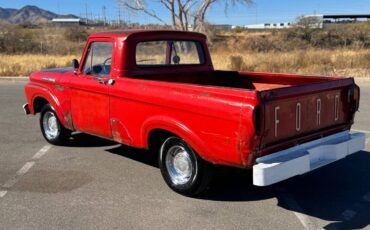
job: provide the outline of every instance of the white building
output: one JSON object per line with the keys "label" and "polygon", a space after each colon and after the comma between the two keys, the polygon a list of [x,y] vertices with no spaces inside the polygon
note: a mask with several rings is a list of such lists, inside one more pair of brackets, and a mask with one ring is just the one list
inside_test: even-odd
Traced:
{"label": "white building", "polygon": [[79,18],[54,18],[51,20],[53,24],[60,25],[78,25],[82,24],[82,20]]}
{"label": "white building", "polygon": [[273,29],[280,29],[291,28],[292,26],[293,25],[289,22],[285,22],[283,23],[269,23],[259,24],[245,25],[244,28],[247,29],[257,30],[262,29],[260,30]]}

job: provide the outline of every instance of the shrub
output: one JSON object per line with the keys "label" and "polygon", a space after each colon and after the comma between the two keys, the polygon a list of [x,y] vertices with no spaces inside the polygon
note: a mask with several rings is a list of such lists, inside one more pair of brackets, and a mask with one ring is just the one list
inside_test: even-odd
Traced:
{"label": "shrub", "polygon": [[74,27],[69,27],[65,29],[64,36],[66,40],[74,42],[78,42],[85,41],[87,38],[88,34],[85,28],[83,28],[79,26],[72,26]]}
{"label": "shrub", "polygon": [[242,56],[238,55],[239,56],[230,56],[230,62],[229,69],[237,71],[241,71],[246,69],[246,65]]}

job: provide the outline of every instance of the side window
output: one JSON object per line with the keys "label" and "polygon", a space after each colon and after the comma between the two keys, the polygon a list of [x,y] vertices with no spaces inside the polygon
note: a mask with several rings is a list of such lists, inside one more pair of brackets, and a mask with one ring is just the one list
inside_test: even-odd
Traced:
{"label": "side window", "polygon": [[141,67],[172,66],[187,65],[200,65],[205,63],[204,53],[200,42],[194,41],[168,40],[164,41],[158,40],[160,41],[149,41],[139,42],[136,47],[136,66]]}
{"label": "side window", "polygon": [[197,43],[190,41],[173,41],[171,50],[172,50],[171,55],[171,64],[201,64],[204,62],[203,61],[198,52],[199,52],[199,43]]}
{"label": "side window", "polygon": [[136,63],[139,65],[162,65],[166,64],[166,57],[167,41],[151,41],[147,42],[139,42],[136,48]]}
{"label": "side window", "polygon": [[87,75],[103,76],[111,74],[110,73],[112,57],[112,43],[108,42],[95,42],[90,45],[85,62],[83,68],[83,73]]}

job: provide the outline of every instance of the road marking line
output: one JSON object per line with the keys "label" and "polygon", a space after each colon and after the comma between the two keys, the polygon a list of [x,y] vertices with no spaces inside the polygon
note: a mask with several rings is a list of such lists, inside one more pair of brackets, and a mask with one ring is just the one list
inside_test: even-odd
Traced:
{"label": "road marking line", "polygon": [[[14,176],[4,183],[1,187],[4,188],[8,189],[15,185],[19,180],[21,176],[22,176],[28,172],[35,164],[37,162],[33,161],[28,161],[16,172]],[[52,147],[50,145],[46,145],[36,153],[32,158],[33,160],[40,159],[43,155],[44,157],[45,153]],[[0,190],[0,198],[2,198],[7,194],[8,190]]]}
{"label": "road marking line", "polygon": [[51,147],[51,145],[46,145],[36,153],[32,158],[33,159],[38,159],[42,157],[42,156],[46,154],[46,153]]}
{"label": "road marking line", "polygon": [[291,209],[295,210],[296,211],[292,211],[299,220],[301,223],[305,228],[306,229],[317,229],[313,223],[307,215],[303,214],[303,210],[302,209],[297,203],[297,202],[290,197],[285,197],[284,199],[286,203]]}
{"label": "road marking line", "polygon": [[364,130],[355,129],[351,129],[351,131],[360,132],[361,132],[365,133],[370,134],[370,131]]}
{"label": "road marking line", "polygon": [[279,191],[280,189],[280,196],[284,201],[285,203],[295,215],[304,227],[306,229],[310,230],[314,230],[318,229],[312,221],[308,215],[304,214],[303,210],[299,205],[293,198],[290,194],[289,194],[282,188],[278,188]]}
{"label": "road marking line", "polygon": [[350,209],[348,209],[344,211],[341,215],[342,216],[344,220],[349,221],[357,214],[356,212]]}
{"label": "road marking line", "polygon": [[7,181],[5,183],[2,187],[5,188],[10,188],[16,184],[21,176],[22,176],[30,170],[28,169],[31,169],[35,163],[34,161],[30,161],[32,162],[27,162],[22,168],[17,171],[15,176]]}
{"label": "road marking line", "polygon": [[1,190],[0,193],[0,198],[4,197],[7,193],[7,191],[5,190]]}
{"label": "road marking line", "polygon": [[363,199],[368,202],[370,202],[370,191],[362,197],[364,198]]}
{"label": "road marking line", "polygon": [[21,176],[28,172],[30,168],[32,168],[35,163],[34,161],[30,161],[26,163],[21,169],[17,171],[16,175],[19,176]]}
{"label": "road marking line", "polygon": [[2,187],[5,188],[10,188],[17,183],[18,179],[15,177],[14,177],[10,179],[4,183]]}
{"label": "road marking line", "polygon": [[346,209],[341,215],[341,219],[344,221],[350,221],[356,216],[358,212],[363,212],[364,208],[366,204],[365,202],[370,202],[370,190],[368,193],[363,196],[361,201],[354,203],[351,207],[351,208]]}

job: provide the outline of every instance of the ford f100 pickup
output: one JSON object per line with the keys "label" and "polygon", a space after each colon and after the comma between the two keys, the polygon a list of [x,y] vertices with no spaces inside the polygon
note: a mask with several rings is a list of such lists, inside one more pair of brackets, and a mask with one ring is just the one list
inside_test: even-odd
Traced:
{"label": "ford f100 pickup", "polygon": [[78,131],[109,139],[125,145],[152,150],[158,153],[159,167],[165,181],[171,189],[179,193],[191,196],[204,191],[210,181],[213,165],[218,164],[253,170],[253,183],[258,186],[267,186],[297,175],[304,174],[364,149],[365,137],[363,133],[349,132],[359,105],[360,91],[353,78],[306,76],[282,74],[224,71],[214,70],[204,35],[192,32],[166,31],[125,30],[90,34],[80,62],[73,59],[71,68],[48,69],[32,73],[25,88],[28,103],[23,106],[27,114],[40,113],[40,128],[47,142],[61,146],[69,139],[71,132]]}

